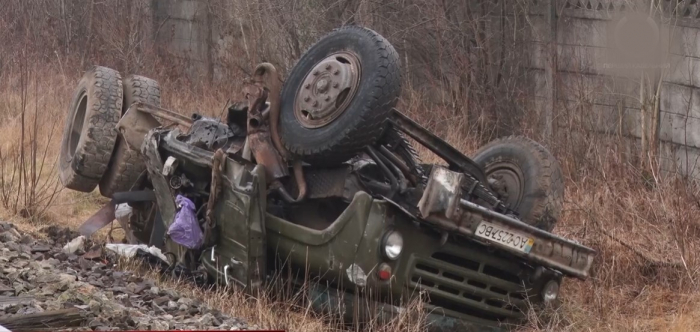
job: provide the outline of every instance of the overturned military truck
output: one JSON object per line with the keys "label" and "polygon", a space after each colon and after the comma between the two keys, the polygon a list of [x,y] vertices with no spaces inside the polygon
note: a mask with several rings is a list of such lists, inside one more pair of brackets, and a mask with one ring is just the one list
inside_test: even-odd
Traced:
{"label": "overturned military truck", "polygon": [[[390,43],[376,32],[362,27],[343,27],[324,36],[302,56],[282,84],[273,65],[261,63],[245,86],[246,100],[231,105],[220,120],[196,114],[188,117],[161,107],[158,82],[135,74],[122,79],[118,71],[98,66],[87,72],[78,84],[63,135],[59,177],[66,188],[83,192],[98,191],[112,200],[82,225],[80,231],[87,236],[117,219],[126,232],[125,241],[158,246],[182,268],[205,270],[211,280],[254,294],[269,283],[271,275],[285,276],[291,285],[312,284],[304,288],[314,308],[352,319],[372,317],[392,318],[412,296],[421,294],[431,329],[492,329],[522,320],[524,311],[556,303],[563,277],[587,278],[596,252],[591,249],[551,233],[562,211],[564,183],[557,160],[541,145],[524,137],[502,138],[485,145],[471,159],[394,108],[401,92],[399,56]],[[412,144],[420,144],[443,160],[441,164],[421,164]]]}

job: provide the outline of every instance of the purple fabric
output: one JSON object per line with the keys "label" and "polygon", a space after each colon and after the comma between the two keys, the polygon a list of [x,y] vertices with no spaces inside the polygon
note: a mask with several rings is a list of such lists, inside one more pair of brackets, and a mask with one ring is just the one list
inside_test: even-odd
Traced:
{"label": "purple fabric", "polygon": [[203,233],[199,226],[195,213],[195,205],[191,200],[179,194],[176,198],[176,205],[180,208],[175,217],[175,221],[171,225],[168,230],[168,235],[177,243],[191,249],[197,249],[202,245],[203,237]]}

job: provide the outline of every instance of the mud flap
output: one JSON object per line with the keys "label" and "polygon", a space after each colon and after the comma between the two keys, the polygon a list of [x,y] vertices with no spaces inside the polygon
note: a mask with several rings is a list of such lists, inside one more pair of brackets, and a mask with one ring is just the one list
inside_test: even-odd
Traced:
{"label": "mud flap", "polygon": [[263,167],[259,165],[249,171],[240,164],[229,160],[226,164],[223,176],[222,191],[214,210],[214,216],[218,230],[218,239],[214,247],[206,250],[202,256],[202,260],[210,275],[215,276],[218,281],[229,286],[241,288],[251,295],[255,295],[261,290],[266,273],[266,247],[265,214],[266,205],[265,172]]}

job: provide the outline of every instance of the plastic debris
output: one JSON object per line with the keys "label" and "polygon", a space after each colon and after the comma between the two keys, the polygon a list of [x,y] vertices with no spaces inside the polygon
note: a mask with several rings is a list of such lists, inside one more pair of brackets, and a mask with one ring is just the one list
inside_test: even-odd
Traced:
{"label": "plastic debris", "polygon": [[139,249],[143,251],[151,254],[159,258],[165,262],[170,264],[166,256],[162,253],[160,249],[154,246],[148,246],[144,244],[123,244],[109,243],[105,245],[105,248],[114,252],[121,256],[129,258],[133,258],[136,254]]}
{"label": "plastic debris", "polygon": [[132,215],[133,211],[132,207],[130,205],[126,203],[121,203],[123,204],[117,204],[115,207],[115,218],[118,219],[124,218],[128,218]]}
{"label": "plastic debris", "polygon": [[84,245],[86,237],[81,235],[75,238],[68,243],[63,247],[63,252],[67,254],[72,254],[79,250],[77,249],[82,249]]}
{"label": "plastic debris", "polygon": [[175,221],[171,224],[168,230],[168,234],[172,240],[181,245],[190,249],[197,249],[202,245],[203,239],[203,234],[196,217],[195,212],[195,204],[189,199],[179,194],[176,198],[176,203],[179,209],[175,217]]}

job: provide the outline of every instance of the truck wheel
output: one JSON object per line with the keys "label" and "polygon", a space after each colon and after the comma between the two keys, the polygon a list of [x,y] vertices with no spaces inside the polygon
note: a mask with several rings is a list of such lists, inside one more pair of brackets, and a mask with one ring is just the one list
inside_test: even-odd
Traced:
{"label": "truck wheel", "polygon": [[109,68],[96,66],[84,74],[77,86],[70,107],[62,139],[59,164],[59,177],[64,187],[81,192],[91,192],[96,187],[107,168],[117,137],[116,125],[120,117],[123,99],[122,81],[119,72]]}
{"label": "truck wheel", "polygon": [[351,158],[366,146],[372,144],[382,135],[389,112],[397,103],[401,87],[399,56],[393,46],[375,31],[355,26],[347,26],[335,30],[322,38],[305,53],[291,71],[281,91],[280,136],[287,150],[311,164],[320,165],[329,165],[341,163]]}
{"label": "truck wheel", "polygon": [[[110,198],[116,192],[129,191],[146,167],[138,152],[139,147],[129,147],[120,135],[116,141],[115,149],[106,172],[99,184],[100,191],[103,196]],[[160,95],[160,86],[156,81],[142,76],[134,75],[130,75],[124,79],[123,84],[124,89],[122,109],[120,114],[123,115],[134,102],[141,102],[151,104],[157,106],[161,106]]]}
{"label": "truck wheel", "polygon": [[490,186],[509,208],[515,211],[523,222],[547,231],[551,231],[560,217],[563,205],[564,188],[562,172],[559,164],[554,157],[545,147],[530,139],[520,136],[511,136],[493,141],[481,148],[473,159],[484,169]]}

